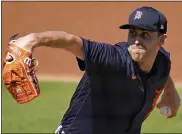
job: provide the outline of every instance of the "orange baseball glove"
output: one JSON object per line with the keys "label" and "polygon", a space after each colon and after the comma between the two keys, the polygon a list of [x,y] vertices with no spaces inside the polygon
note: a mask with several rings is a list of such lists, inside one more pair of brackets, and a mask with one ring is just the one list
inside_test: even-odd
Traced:
{"label": "orange baseball glove", "polygon": [[14,99],[20,104],[26,103],[32,100],[40,94],[40,90],[38,80],[35,73],[35,68],[38,64],[35,59],[32,59],[32,53],[16,45],[14,40],[11,40],[8,46],[7,53],[6,51],[6,56],[11,56],[13,60],[9,61],[4,60],[3,68],[2,72],[2,76],[3,82],[5,86]]}

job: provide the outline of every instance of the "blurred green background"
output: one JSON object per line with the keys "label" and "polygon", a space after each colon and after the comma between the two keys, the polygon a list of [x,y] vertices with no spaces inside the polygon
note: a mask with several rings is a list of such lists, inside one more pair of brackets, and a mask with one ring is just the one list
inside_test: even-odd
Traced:
{"label": "blurred green background", "polygon": [[[48,82],[40,82],[41,91],[41,95],[33,101],[26,104],[21,105],[16,103],[12,98],[6,89],[2,85],[2,133],[53,133],[61,120],[63,115],[68,107],[70,99],[78,83],[74,83]],[[170,119],[166,118],[160,114],[158,109],[155,109],[152,113],[143,124],[142,131],[144,133],[178,133],[182,132],[182,109],[180,106],[179,112],[176,118]],[[182,89],[178,88],[178,89],[182,97]]]}

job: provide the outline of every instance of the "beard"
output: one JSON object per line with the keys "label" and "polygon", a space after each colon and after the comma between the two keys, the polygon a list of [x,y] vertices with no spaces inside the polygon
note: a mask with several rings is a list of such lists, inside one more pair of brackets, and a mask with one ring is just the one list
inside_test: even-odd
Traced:
{"label": "beard", "polygon": [[129,45],[128,50],[131,56],[133,61],[137,62],[141,62],[144,58],[145,56],[146,50],[142,48],[138,48],[130,46]]}

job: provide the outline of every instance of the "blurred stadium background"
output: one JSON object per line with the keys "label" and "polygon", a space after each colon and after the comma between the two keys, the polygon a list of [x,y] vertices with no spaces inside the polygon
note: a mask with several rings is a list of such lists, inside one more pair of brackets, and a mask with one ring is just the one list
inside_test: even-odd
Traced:
{"label": "blurred stadium background", "polygon": [[[179,39],[182,37],[182,16],[181,12],[182,2],[6,2],[2,1],[2,59],[4,58],[4,54],[10,37],[15,34],[18,33],[20,37],[33,32],[38,32],[50,30],[61,30],[81,36],[92,40],[111,43],[113,44],[120,41],[125,41],[126,39],[127,32],[118,28],[122,24],[127,23],[128,19],[128,16],[132,10],[138,7],[146,5],[155,7],[165,14],[168,19],[168,39],[164,47],[171,53],[172,65],[171,74],[182,97],[182,87],[180,83],[182,82],[182,74],[180,68],[182,68],[182,63],[180,59],[182,56],[182,46]],[[74,56],[62,50],[43,47],[35,49],[33,56],[39,61],[39,65],[37,75],[40,81],[41,96],[29,103],[24,105],[20,105],[15,102],[4,87],[2,85],[2,133],[53,133],[69,104],[69,101],[76,87],[79,80],[83,73],[79,69]],[[143,125],[142,132],[147,133],[173,133],[182,132],[181,124],[182,116],[182,108],[180,108],[177,118],[172,119],[168,119],[161,115],[156,108]]]}

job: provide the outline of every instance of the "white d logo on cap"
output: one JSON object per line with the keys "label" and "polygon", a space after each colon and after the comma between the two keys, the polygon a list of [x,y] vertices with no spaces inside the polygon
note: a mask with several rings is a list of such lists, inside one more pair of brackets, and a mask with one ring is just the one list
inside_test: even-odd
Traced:
{"label": "white d logo on cap", "polygon": [[141,11],[137,11],[135,15],[135,16],[134,20],[139,19],[140,19],[143,13]]}

